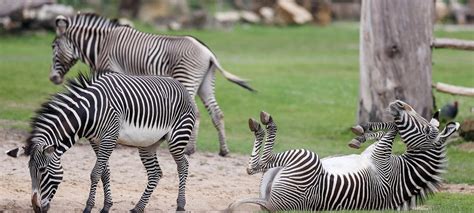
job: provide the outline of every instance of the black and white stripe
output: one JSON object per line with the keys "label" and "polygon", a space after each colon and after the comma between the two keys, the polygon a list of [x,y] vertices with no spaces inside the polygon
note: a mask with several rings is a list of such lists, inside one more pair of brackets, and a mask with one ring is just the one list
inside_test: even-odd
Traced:
{"label": "black and white stripe", "polygon": [[[438,132],[438,121],[428,122],[420,116],[407,104],[401,101],[396,101],[390,104],[390,111],[394,117],[394,122],[384,123],[371,123],[357,127],[355,132],[361,134],[356,139],[370,140],[379,139],[359,155],[351,155],[319,159],[316,153],[306,150],[292,150],[276,154],[271,153],[276,133],[276,127],[270,115],[264,112],[261,113],[261,121],[266,127],[268,135],[264,145],[264,150],[260,158],[260,151],[265,132],[256,121],[250,119],[249,124],[256,137],[252,153],[247,170],[249,174],[264,172],[260,188],[260,198],[248,199],[235,202],[229,206],[231,210],[244,203],[252,203],[257,204],[270,211],[289,210],[370,210],[399,209],[409,209],[420,203],[430,194],[437,190],[442,180],[440,175],[446,168],[446,140],[460,125],[456,123],[449,123],[442,132]],[[392,155],[392,145],[398,132],[408,148],[403,155]],[[370,132],[384,129],[388,132]]]}
{"label": "black and white stripe", "polygon": [[[220,155],[226,155],[228,151],[225,134],[223,114],[219,107],[215,97],[214,86],[216,69],[220,70],[225,78],[249,90],[254,91],[244,80],[226,71],[221,67],[214,54],[201,42],[195,38],[188,36],[167,36],[144,33],[127,26],[121,25],[115,21],[104,18],[94,14],[79,14],[70,18],[58,17],[56,21],[57,29],[57,36],[53,42],[53,65],[51,69],[50,80],[57,84],[62,82],[64,76],[78,59],[90,66],[94,70],[111,70],[116,72],[139,75],[154,75],[171,76],[183,84],[193,99],[197,93],[205,105],[218,132],[220,147]],[[199,114],[197,114],[196,127],[193,133],[187,152],[191,155],[195,150],[195,144],[199,123]],[[197,112],[197,105],[193,102]]]}
{"label": "black and white stripe", "polygon": [[146,169],[148,177],[148,183],[142,196],[132,211],[142,212],[148,201],[162,174],[156,155],[156,149],[162,141],[167,141],[170,152],[177,163],[179,178],[179,187],[177,203],[177,210],[184,210],[185,202],[185,188],[188,171],[188,163],[184,153],[194,126],[195,114],[189,94],[182,84],[171,78],[155,76],[132,76],[109,72],[101,72],[90,78],[82,75],[75,81],[66,85],[68,92],[54,95],[51,100],[45,103],[32,122],[32,132],[24,152],[30,156],[29,166],[32,180],[33,194],[32,200],[35,211],[44,211],[49,208],[49,204],[61,181],[63,172],[60,162],[61,156],[80,138],[88,138],[97,156],[97,161],[91,174],[91,189],[84,212],[90,212],[95,203],[96,188],[100,177],[104,187],[104,204],[103,211],[107,212],[113,204],[110,192],[110,172],[108,166],[108,159],[117,143],[137,147],[142,162]]}

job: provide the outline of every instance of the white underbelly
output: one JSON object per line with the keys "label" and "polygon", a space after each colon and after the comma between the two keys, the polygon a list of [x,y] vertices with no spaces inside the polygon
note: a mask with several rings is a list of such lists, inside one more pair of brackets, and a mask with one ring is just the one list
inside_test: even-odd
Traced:
{"label": "white underbelly", "polygon": [[169,131],[168,129],[152,128],[144,128],[146,127],[139,128],[134,126],[127,123],[123,123],[120,130],[119,134],[118,143],[123,145],[139,147],[146,147],[150,146],[154,144],[164,137]]}
{"label": "white underbelly", "polygon": [[370,168],[375,168],[371,157],[374,146],[372,145],[367,148],[363,153],[359,154],[344,155],[344,156],[327,157],[322,159],[321,160],[322,165],[326,172],[333,174],[345,174],[357,172],[363,169]]}

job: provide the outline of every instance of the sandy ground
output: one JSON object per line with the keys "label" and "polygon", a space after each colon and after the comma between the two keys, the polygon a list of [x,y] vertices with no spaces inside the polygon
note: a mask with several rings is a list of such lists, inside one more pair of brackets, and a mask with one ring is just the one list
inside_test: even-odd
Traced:
{"label": "sandy ground", "polygon": [[[187,201],[186,210],[196,212],[203,212],[224,210],[229,204],[236,200],[245,198],[258,197],[258,186],[261,175],[248,176],[245,171],[248,156],[234,155],[224,158],[220,157],[215,153],[197,153],[187,158],[190,163],[187,185]],[[63,181],[60,185],[58,191],[51,204],[50,212],[81,212],[85,205],[90,185],[90,172],[95,162],[95,155],[89,145],[76,145],[63,156],[62,163],[65,172]],[[118,212],[125,212],[134,207],[145,188],[146,182],[146,172],[139,159],[138,152],[135,148],[123,147],[118,147],[113,153],[110,160],[111,172],[111,186],[114,205],[111,211]],[[31,211],[31,181],[27,165],[28,157],[23,157],[15,159],[3,154],[0,157],[0,211],[15,212]],[[176,165],[166,149],[162,148],[158,152],[159,161],[164,174],[153,194],[146,208],[147,212],[175,212],[178,184]],[[26,136],[24,132],[0,129],[0,149],[3,153],[7,150],[21,145]],[[444,184],[441,190],[452,193],[474,193],[474,186],[463,184]],[[99,187],[96,199],[96,207],[93,211],[98,212],[102,206],[103,200],[102,188]],[[249,211],[258,211],[259,207],[251,206],[244,206],[238,210]]]}
{"label": "sandy ground", "polygon": [[[186,194],[187,201],[186,210],[199,212],[223,210],[233,201],[244,198],[258,197],[258,188],[260,175],[250,176],[246,174],[245,169],[248,157],[234,155],[224,158],[219,156],[215,153],[197,153],[187,158],[190,163]],[[95,162],[95,155],[89,145],[77,145],[62,156],[62,163],[64,170],[64,179],[51,203],[50,212],[82,212],[87,199],[90,186],[90,172]],[[113,153],[110,160],[111,174],[111,187],[114,204],[112,208],[113,212],[124,212],[132,209],[140,197],[146,186],[146,172],[139,159],[138,152],[135,148],[123,147],[118,147]],[[20,212],[31,211],[31,181],[27,164],[29,157],[23,157],[15,159],[3,154],[0,157],[0,211]],[[178,188],[178,178],[175,163],[166,149],[162,148],[158,151],[159,162],[164,174],[153,194],[146,208],[147,212],[170,212],[175,211]],[[21,145],[26,135],[22,132],[0,129],[0,149],[2,153],[11,148]],[[96,198],[96,207],[92,212],[98,212],[102,206],[103,200],[103,192],[100,186]],[[258,210],[258,207],[247,206],[242,209],[247,211]]]}

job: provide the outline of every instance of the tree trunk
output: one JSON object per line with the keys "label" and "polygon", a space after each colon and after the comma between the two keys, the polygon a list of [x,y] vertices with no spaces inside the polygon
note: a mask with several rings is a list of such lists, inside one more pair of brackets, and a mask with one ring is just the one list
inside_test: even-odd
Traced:
{"label": "tree trunk", "polygon": [[430,47],[432,38],[434,11],[434,2],[426,0],[364,0],[362,3],[360,37],[360,81],[359,102],[358,123],[373,121],[389,121],[393,119],[386,111],[389,103],[397,99],[403,100],[409,104],[421,115],[426,118],[431,117],[433,106],[433,100],[431,86],[432,79],[431,70],[431,51]]}

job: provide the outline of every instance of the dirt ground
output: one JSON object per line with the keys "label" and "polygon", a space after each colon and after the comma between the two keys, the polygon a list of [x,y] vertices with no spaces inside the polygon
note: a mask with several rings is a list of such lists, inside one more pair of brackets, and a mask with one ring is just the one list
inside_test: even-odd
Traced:
{"label": "dirt ground", "polygon": [[[187,203],[186,210],[201,212],[224,210],[231,203],[236,200],[245,198],[258,197],[258,188],[260,175],[248,176],[245,171],[248,156],[233,155],[225,158],[219,156],[215,153],[197,153],[187,158],[190,164],[186,192]],[[64,179],[51,203],[50,212],[82,212],[86,202],[90,186],[90,172],[95,162],[95,155],[89,145],[76,145],[63,155],[62,162],[64,170]],[[139,158],[137,149],[128,147],[118,147],[113,153],[110,160],[111,174],[111,186],[113,202],[112,212],[122,212],[133,208],[146,187],[146,172]],[[27,164],[29,158],[23,157],[15,159],[3,154],[0,157],[0,211],[19,212],[31,211],[31,181]],[[175,163],[167,150],[162,147],[158,152],[158,156],[163,175],[146,208],[147,212],[166,212],[175,211],[178,188],[178,178]],[[0,129],[0,149],[4,154],[7,150],[23,144],[22,143],[27,134],[18,131]],[[102,206],[103,200],[103,192],[100,186],[96,198],[96,207],[93,211],[98,212]],[[241,209],[247,211],[258,210],[258,207],[247,206]]]}
{"label": "dirt ground", "polygon": [[[258,186],[261,175],[248,176],[245,171],[248,156],[234,155],[224,158],[220,157],[215,153],[198,153],[188,157],[190,164],[187,185],[187,199],[186,210],[197,212],[202,212],[223,210],[231,203],[236,200],[245,198],[258,197]],[[63,155],[62,162],[64,170],[64,178],[51,204],[50,212],[81,212],[85,205],[90,185],[89,174],[95,162],[95,155],[89,145],[77,145]],[[111,187],[114,204],[111,211],[118,212],[123,212],[133,208],[145,188],[146,182],[146,175],[145,170],[141,163],[136,149],[127,147],[118,147],[113,153],[110,160],[111,174]],[[15,159],[3,154],[0,157],[0,211],[15,212],[31,211],[31,181],[27,165],[28,157],[23,157]],[[163,148],[158,151],[159,162],[164,174],[153,194],[146,208],[147,212],[170,212],[175,211],[178,186],[176,166],[167,150]],[[0,149],[3,153],[7,150],[21,145],[26,136],[24,132],[0,129]],[[474,193],[474,187],[466,184],[444,184],[441,190],[446,192],[457,193]],[[103,200],[102,187],[98,188],[96,199],[96,207],[93,211],[98,212],[102,206]],[[238,210],[249,211],[259,211],[257,206],[244,206]]]}

